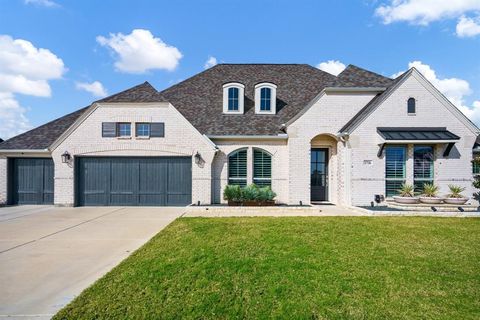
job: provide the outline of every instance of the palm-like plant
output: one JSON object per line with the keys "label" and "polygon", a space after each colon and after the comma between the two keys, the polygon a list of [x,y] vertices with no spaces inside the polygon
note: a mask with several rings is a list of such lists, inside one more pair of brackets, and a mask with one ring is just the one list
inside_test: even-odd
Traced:
{"label": "palm-like plant", "polygon": [[434,198],[437,197],[437,196],[439,189],[440,188],[432,183],[425,183],[423,186],[423,196],[428,197]]}
{"label": "palm-like plant", "polygon": [[464,198],[464,197],[461,193],[467,188],[456,185],[448,185],[450,192],[447,196],[450,198]]}
{"label": "palm-like plant", "polygon": [[398,191],[400,196],[403,197],[413,197],[415,196],[414,187],[413,185],[407,184],[404,183]]}

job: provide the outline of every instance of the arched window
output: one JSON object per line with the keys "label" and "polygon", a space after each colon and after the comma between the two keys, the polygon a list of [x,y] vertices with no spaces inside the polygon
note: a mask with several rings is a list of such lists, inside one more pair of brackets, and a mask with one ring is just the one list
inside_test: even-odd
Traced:
{"label": "arched window", "polygon": [[408,113],[411,114],[417,113],[416,112],[416,100],[413,98],[409,98],[407,104]]}
{"label": "arched window", "polygon": [[227,114],[243,114],[244,110],[244,90],[245,86],[240,83],[232,82],[223,85],[223,112]]}
{"label": "arched window", "polygon": [[238,185],[244,188],[247,184],[247,149],[242,149],[231,153],[228,157],[228,185]]}
{"label": "arched window", "polygon": [[260,111],[271,111],[271,89],[269,88],[261,88],[260,96]]}
{"label": "arched window", "polygon": [[277,86],[272,83],[265,82],[255,85],[255,112],[258,114],[276,114],[276,92]]}
{"label": "arched window", "polygon": [[267,152],[263,150],[259,149],[254,149],[253,156],[253,182],[257,185],[261,187],[266,186],[271,186],[272,168],[272,159],[271,155]]}
{"label": "arched window", "polygon": [[235,87],[233,87],[228,89],[228,111],[238,111],[239,109],[239,89]]}

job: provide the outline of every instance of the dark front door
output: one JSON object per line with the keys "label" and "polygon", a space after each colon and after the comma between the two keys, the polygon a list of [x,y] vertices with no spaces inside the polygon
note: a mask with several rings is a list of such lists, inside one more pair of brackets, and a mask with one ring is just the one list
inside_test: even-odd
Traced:
{"label": "dark front door", "polygon": [[54,167],[53,160],[48,158],[16,158],[10,160],[11,193],[11,198],[10,203],[15,204],[53,204],[54,190]]}
{"label": "dark front door", "polygon": [[328,148],[316,148],[311,150],[311,201],[328,201]]}
{"label": "dark front door", "polygon": [[191,157],[120,157],[114,158],[86,157],[78,158],[76,166],[77,192],[77,205],[84,206],[120,206],[124,205],[133,206],[183,206],[191,203],[192,176],[191,169]]}

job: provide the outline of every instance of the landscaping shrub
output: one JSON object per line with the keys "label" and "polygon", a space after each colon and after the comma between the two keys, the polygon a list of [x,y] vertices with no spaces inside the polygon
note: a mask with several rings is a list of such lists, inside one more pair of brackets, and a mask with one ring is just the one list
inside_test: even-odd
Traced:
{"label": "landscaping shrub", "polygon": [[235,202],[243,202],[247,201],[252,202],[260,202],[273,201],[277,194],[272,190],[270,186],[263,187],[259,187],[255,184],[251,184],[246,187],[242,188],[237,185],[227,185],[224,190],[223,195],[224,200]]}

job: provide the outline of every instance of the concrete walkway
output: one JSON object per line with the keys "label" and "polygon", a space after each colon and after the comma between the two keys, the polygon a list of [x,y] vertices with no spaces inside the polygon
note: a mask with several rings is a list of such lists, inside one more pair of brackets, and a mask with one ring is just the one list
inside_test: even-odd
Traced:
{"label": "concrete walkway", "polygon": [[76,208],[60,208],[43,206],[0,207],[0,317],[16,316],[23,318],[48,319],[87,287],[111,269],[184,212],[185,208],[153,208],[115,207]]}

